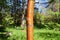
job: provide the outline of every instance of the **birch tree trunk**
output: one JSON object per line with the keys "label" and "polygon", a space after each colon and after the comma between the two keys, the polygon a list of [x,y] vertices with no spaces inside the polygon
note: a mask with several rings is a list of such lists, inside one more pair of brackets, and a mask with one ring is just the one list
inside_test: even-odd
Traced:
{"label": "birch tree trunk", "polygon": [[26,12],[25,11],[25,7],[26,1],[24,0],[22,0],[22,17],[21,21],[22,19],[21,26],[23,29],[25,26],[25,20],[26,22],[25,18],[25,14]]}

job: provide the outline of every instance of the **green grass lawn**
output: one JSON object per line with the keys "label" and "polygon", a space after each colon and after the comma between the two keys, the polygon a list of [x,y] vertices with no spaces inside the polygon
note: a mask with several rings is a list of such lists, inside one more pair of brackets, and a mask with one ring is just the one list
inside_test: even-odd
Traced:
{"label": "green grass lawn", "polygon": [[[34,40],[60,40],[60,31],[49,30],[41,29],[34,29]],[[12,34],[10,37],[6,38],[0,38],[0,40],[26,40],[26,30],[25,29],[23,30],[20,28],[6,28],[6,30],[11,32]]]}

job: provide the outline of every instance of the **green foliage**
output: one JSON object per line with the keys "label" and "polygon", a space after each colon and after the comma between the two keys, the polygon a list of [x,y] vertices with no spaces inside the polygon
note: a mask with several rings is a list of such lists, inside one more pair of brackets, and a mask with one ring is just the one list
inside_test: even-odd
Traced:
{"label": "green foliage", "polygon": [[12,18],[9,12],[4,12],[3,15],[3,24],[2,22],[3,25],[8,27],[9,26],[11,25],[9,24],[14,24],[13,16]]}
{"label": "green foliage", "polygon": [[60,18],[60,13],[58,12],[49,11],[51,12],[47,15],[45,15],[37,13],[35,14],[34,21],[35,26],[38,28],[51,29],[49,30],[53,29],[57,30],[56,29],[60,30],[60,26],[57,25],[60,25],[60,20],[59,22]]}

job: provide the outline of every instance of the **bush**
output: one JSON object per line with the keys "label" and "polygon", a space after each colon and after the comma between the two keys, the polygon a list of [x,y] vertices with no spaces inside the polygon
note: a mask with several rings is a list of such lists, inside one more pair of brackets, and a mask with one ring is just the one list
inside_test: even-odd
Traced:
{"label": "bush", "polygon": [[[55,29],[57,28],[60,29],[60,26],[57,26],[60,25],[60,21],[59,21],[60,20],[60,13],[59,12],[52,12],[52,11],[47,16],[42,14],[38,13],[35,14],[35,16],[34,16],[34,23],[37,28],[44,28],[44,29],[50,29],[51,30],[51,29]],[[59,24],[57,25],[57,24]]]}
{"label": "bush", "polygon": [[3,15],[3,21],[2,19],[3,23],[2,24],[7,27],[11,25],[9,24],[14,24],[13,16],[12,18],[9,12],[4,12]]}

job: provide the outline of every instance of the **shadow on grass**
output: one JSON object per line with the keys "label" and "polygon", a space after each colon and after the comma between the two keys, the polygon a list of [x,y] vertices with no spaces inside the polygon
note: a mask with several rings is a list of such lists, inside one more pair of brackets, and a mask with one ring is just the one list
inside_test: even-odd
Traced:
{"label": "shadow on grass", "polygon": [[6,30],[6,27],[2,25],[0,25],[0,26],[0,32],[6,32],[5,28]]}
{"label": "shadow on grass", "polygon": [[7,38],[6,34],[2,34],[8,31],[4,30],[7,28],[2,25],[0,25],[0,40],[7,40],[8,36]]}
{"label": "shadow on grass", "polygon": [[0,40],[7,40],[8,36],[7,38],[6,34],[0,34]]}

